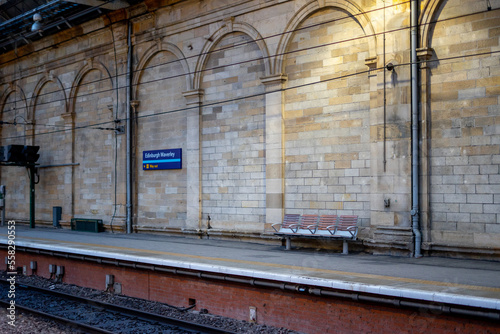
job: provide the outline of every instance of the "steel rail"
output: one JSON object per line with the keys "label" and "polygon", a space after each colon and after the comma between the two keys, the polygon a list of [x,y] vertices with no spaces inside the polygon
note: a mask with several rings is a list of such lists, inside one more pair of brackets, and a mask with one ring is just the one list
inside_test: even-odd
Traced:
{"label": "steel rail", "polygon": [[[200,333],[213,334],[237,334],[234,332],[210,326],[187,321],[160,315],[131,308],[94,300],[66,293],[34,286],[27,284],[16,282],[16,286],[28,290],[32,290],[65,299],[70,300],[94,307],[102,308],[109,311],[113,311],[128,316],[132,316],[138,319],[150,322],[158,322],[164,325],[172,326],[176,326],[185,330],[196,331]],[[0,279],[0,283],[5,284],[10,283],[4,279]],[[95,333],[114,333],[104,330],[100,331]],[[21,309],[20,305],[16,304],[16,308]],[[43,314],[44,312],[34,310]],[[0,302],[5,303],[4,299]],[[64,321],[64,318],[60,318]],[[60,317],[54,316],[56,318]]]}
{"label": "steel rail", "polygon": [[[135,262],[124,260],[110,260],[106,257],[97,255],[77,255],[60,251],[50,251],[27,246],[16,246],[16,250],[30,253],[75,259],[86,262],[94,262],[99,264],[108,263],[121,268],[143,269],[156,272],[214,280],[236,283],[267,288],[295,291],[295,292],[335,298],[345,298],[359,301],[363,301],[365,294],[369,299],[372,294],[359,291],[355,291],[338,289],[333,289],[275,280],[255,278],[222,273],[216,273],[202,270],[178,268],[151,264],[141,264],[141,262]],[[406,308],[422,310],[428,310],[433,313],[437,304],[441,313],[448,314],[455,316],[461,316],[466,315],[496,321],[500,321],[500,311],[496,309],[485,308],[477,306],[470,306],[463,304],[459,304],[416,299],[380,294],[376,303],[390,305],[400,308]],[[0,243],[0,249],[7,248],[5,244]]]}
{"label": "steel rail", "polygon": [[[83,330],[85,333],[94,334],[114,334],[114,333],[103,329],[82,323],[69,319],[62,317],[31,308],[24,306],[20,305],[16,303],[16,310],[20,310],[25,313],[27,313],[44,318],[51,320],[70,327],[73,329]],[[10,302],[0,299],[0,304],[6,307],[10,306]]]}

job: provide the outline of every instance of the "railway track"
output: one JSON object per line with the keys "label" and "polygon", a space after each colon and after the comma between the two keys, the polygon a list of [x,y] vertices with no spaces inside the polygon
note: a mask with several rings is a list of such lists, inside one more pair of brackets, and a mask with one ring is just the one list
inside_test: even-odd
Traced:
{"label": "railway track", "polygon": [[[85,333],[121,333],[125,334],[142,333],[163,333],[174,334],[211,333],[215,334],[222,333],[233,333],[233,332],[209,326],[202,325],[129,308],[97,301],[52,290],[21,284],[17,284],[15,294],[15,303],[16,309],[54,320]],[[4,299],[8,294],[9,282],[2,280],[0,286],[0,294]],[[9,300],[1,299],[0,303],[8,306]]]}

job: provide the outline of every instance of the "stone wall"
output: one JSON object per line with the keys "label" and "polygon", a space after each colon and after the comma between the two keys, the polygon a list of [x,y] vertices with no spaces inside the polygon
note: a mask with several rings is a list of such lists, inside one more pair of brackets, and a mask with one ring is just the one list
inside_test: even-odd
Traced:
{"label": "stone wall", "polygon": [[314,13],[299,25],[288,44],[284,65],[284,71],[288,76],[284,97],[285,167],[285,206],[293,213],[322,214],[356,214],[362,219],[362,223],[370,218],[370,88],[365,60],[369,56],[368,43],[362,28],[355,18],[350,17],[348,13],[331,8],[327,8]]}
{"label": "stone wall", "polygon": [[[235,1],[156,1],[145,2],[74,28],[0,56],[0,107],[2,111],[1,144],[41,145],[40,182],[37,186],[37,223],[51,224],[52,206],[62,206],[65,223],[73,217],[102,218],[108,228],[125,229],[125,136],[110,129],[126,123],[127,17],[132,25],[133,63],[132,83],[133,117],[133,222],[135,231],[179,233],[272,239],[270,224],[280,221],[284,213],[319,214],[354,214],[360,217],[360,239],[368,251],[412,254],[414,245],[411,217],[411,143],[410,6],[408,2],[351,0]],[[418,57],[420,62],[420,218],[424,252],[500,255],[500,204],[499,57],[500,1],[491,1],[491,11],[484,2],[451,0],[420,0]],[[28,178],[22,167],[0,167],[1,182],[8,187],[7,216],[22,221],[28,221]],[[143,150],[182,148],[184,165],[179,170],[142,170]]]}
{"label": "stone wall", "polygon": [[[139,84],[135,88],[137,92],[136,100],[140,102],[137,108],[136,153],[136,184],[137,193],[136,222],[141,228],[148,229],[179,228],[184,226],[187,212],[186,206],[187,180],[186,166],[179,170],[142,170],[142,151],[163,149],[186,148],[186,133],[187,123],[184,98],[182,92],[186,90],[183,66],[173,53],[169,52],[167,48],[162,48],[154,53],[140,74]],[[165,77],[171,77],[164,81]]]}
{"label": "stone wall", "polygon": [[201,88],[204,92],[204,99],[202,107],[201,131],[202,201],[202,217],[210,217],[212,227],[230,230],[250,230],[263,231],[265,219],[265,162],[264,139],[264,88],[259,79],[265,75],[262,54],[257,45],[249,36],[238,31],[224,36],[215,46],[208,58],[203,72]]}
{"label": "stone wall", "polygon": [[[431,244],[449,244],[471,247],[478,245],[496,248],[500,245],[500,178],[499,174],[500,152],[500,113],[499,98],[500,86],[499,29],[500,11],[484,12],[476,1],[453,1],[448,1],[437,19],[441,21],[432,26],[430,44],[435,53],[429,66],[431,71],[429,88],[430,98],[430,161],[432,173],[430,177]],[[454,20],[450,18],[466,15],[463,20]],[[479,10],[480,14],[470,15]]]}

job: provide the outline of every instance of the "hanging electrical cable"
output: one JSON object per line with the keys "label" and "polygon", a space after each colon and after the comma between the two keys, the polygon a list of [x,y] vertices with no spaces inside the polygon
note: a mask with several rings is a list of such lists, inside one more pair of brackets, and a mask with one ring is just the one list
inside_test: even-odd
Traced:
{"label": "hanging electrical cable", "polygon": [[[299,85],[283,88],[270,92],[260,93],[224,100],[216,101],[212,103],[204,103],[205,107],[217,106],[238,101],[265,95],[270,93],[281,92],[318,84],[330,82],[335,80],[339,80],[369,73],[374,69],[344,75],[332,78],[324,79],[317,81]],[[434,62],[444,62],[448,60],[463,60],[463,58],[477,57],[500,54],[500,51],[493,51],[489,52],[475,54],[455,56],[428,60],[416,62],[419,64],[424,62],[428,64]],[[188,107],[159,112],[147,115],[135,116],[139,119],[148,118],[190,110],[194,108],[198,108],[198,106]],[[111,124],[114,121],[106,121],[104,122],[96,123],[83,126],[75,126],[75,130],[90,129],[100,125]],[[56,130],[38,135],[44,135],[69,131],[65,129],[66,130]],[[409,66],[413,63],[405,63],[394,65],[394,68],[406,66]],[[25,135],[18,135],[20,136],[15,136],[3,138],[4,139],[8,139],[25,138]],[[380,67],[379,68],[375,68],[375,70],[381,70],[384,68]]]}
{"label": "hanging electrical cable", "polygon": [[[348,74],[337,77],[321,80],[300,85],[286,87],[271,92],[272,93],[283,92],[290,90],[318,84],[326,83],[331,81],[344,79],[358,75],[363,75],[368,73],[371,71],[369,70]],[[449,60],[453,60],[474,57],[480,57],[488,55],[493,55],[500,54],[500,51],[492,51],[469,55],[463,55],[436,59],[426,60],[418,63],[426,62],[428,64],[434,62],[443,62]],[[223,100],[204,104],[205,107],[209,107],[216,106],[243,100],[260,96],[264,96],[270,92],[264,92],[266,93],[261,93]],[[159,112],[147,115],[135,116],[139,119],[148,118],[190,110],[194,108],[199,108],[196,106],[194,107],[188,107],[164,111]],[[97,123],[79,126],[75,126],[75,130],[94,129],[96,126],[108,124],[112,123],[114,121],[105,121]],[[38,135],[46,135],[56,133],[65,132],[70,129],[65,129],[63,130],[55,130]],[[18,136],[6,137],[2,139],[14,139],[25,138],[25,135],[20,135]],[[405,63],[394,65],[394,68],[399,67],[407,66],[411,65],[411,61],[410,63]],[[381,70],[384,68],[380,67],[374,70]],[[122,121],[126,121],[126,119],[122,119]]]}
{"label": "hanging electrical cable", "polygon": [[[378,33],[333,42],[296,50],[293,50],[270,56],[250,59],[245,61],[207,68],[197,72],[194,71],[153,80],[141,82],[141,84],[144,84],[173,79],[179,77],[201,73],[208,71],[218,70],[230,66],[240,65],[258,60],[273,58],[279,56],[285,56],[304,51],[356,41],[361,39],[377,37],[386,34],[399,32],[411,29],[411,27],[403,27],[400,28],[389,30]],[[427,25],[431,25],[442,22],[464,18],[470,16],[484,13],[486,11],[480,11],[478,12],[470,13],[433,21],[427,23]],[[232,45],[230,47],[216,48],[204,54],[209,55],[215,52],[226,50],[231,47],[240,46],[255,42],[257,40],[253,40]],[[149,66],[133,71],[132,76],[136,72],[154,68],[160,66],[169,65],[180,60],[174,60],[163,63]],[[349,16],[339,19],[331,20],[300,28],[297,30],[305,29],[335,22],[348,18],[352,18],[354,16]],[[358,15],[367,14],[367,13],[376,11],[411,2],[409,1],[382,7]],[[293,30],[261,38],[260,40],[265,40],[270,38],[277,37],[294,32]],[[81,85],[83,86],[93,84],[106,80],[113,79],[113,77],[90,81]],[[99,91],[99,93],[110,92],[114,91],[114,88]],[[200,56],[202,55],[196,55],[183,58],[186,60]],[[96,93],[89,93],[87,94],[82,94],[81,97],[91,96]],[[38,105],[42,105],[50,102],[42,102]],[[120,74],[119,76],[123,76],[127,74]],[[500,8],[496,8],[495,10],[500,10]],[[122,89],[127,87],[118,87]],[[64,100],[55,100],[59,102]],[[52,93],[44,93],[47,94],[54,94]],[[44,95],[42,93],[39,97]]]}
{"label": "hanging electrical cable", "polygon": [[[456,56],[430,60],[426,60],[427,63],[451,60],[456,59],[461,59],[465,57],[492,55],[500,53],[500,51],[490,51],[488,52]],[[189,106],[188,108],[184,108],[157,113],[149,115],[138,116],[138,118],[149,117],[176,112],[192,109]],[[75,127],[75,129],[80,129],[95,128],[100,125],[110,124],[110,120],[105,122],[96,123],[84,126]],[[181,76],[185,76],[186,74],[171,76],[140,83],[142,84],[151,83],[170,79]],[[358,38],[340,41],[321,45],[316,47],[320,47],[341,43],[367,37],[363,36]],[[307,85],[323,83],[328,81],[341,79],[344,77],[337,77],[326,80],[321,80],[312,83],[308,83]],[[451,19],[460,18],[466,16],[479,14],[485,11],[458,16],[451,18],[447,18],[442,21],[447,21]],[[236,99],[230,99],[232,100],[214,102],[213,104],[206,104],[206,106],[213,105],[218,103],[222,104],[229,103]],[[413,63],[404,63],[396,65],[395,66],[399,67],[411,65]],[[58,130],[44,133],[44,134],[48,134],[60,132],[65,130]],[[300,86],[289,87],[282,90],[285,90],[303,87],[299,85]],[[225,66],[229,66],[241,64],[246,62],[240,62],[236,63],[225,65]],[[204,69],[206,70],[210,70],[223,68],[224,66],[214,67],[216,68]],[[408,27],[404,28],[389,31],[391,32],[399,31],[405,29],[409,29]],[[429,23],[430,25],[441,21],[437,20]],[[15,136],[10,138],[22,138],[25,136]],[[301,49],[299,50],[294,50],[293,52],[297,52],[305,50]],[[111,90],[101,90],[99,93],[105,92]],[[242,99],[252,97],[256,96],[248,96],[246,97],[242,97]],[[119,76],[120,75],[115,75],[115,81]],[[292,52],[287,52],[282,55],[286,55]],[[362,74],[366,72],[354,73],[357,74]],[[375,69],[378,70],[383,69],[383,67]],[[123,86],[119,88],[131,88]],[[34,126],[39,126],[42,124],[37,124]],[[193,74],[193,71],[187,74]],[[264,95],[267,93],[263,93],[259,95]],[[307,48],[308,50],[315,47]],[[127,119],[121,120],[126,121]]]}
{"label": "hanging electrical cable", "polygon": [[[107,16],[110,23],[109,27],[111,33],[114,53],[115,67],[115,89],[116,97],[115,101],[114,120],[115,124],[117,124],[118,118],[119,94],[118,83],[118,63],[117,58],[116,43],[113,28],[113,23],[107,14]],[[113,223],[116,216],[117,206],[117,181],[118,177],[117,173],[118,155],[118,133],[114,127],[115,148],[114,161],[114,207],[110,222],[110,228],[112,233],[114,233],[113,228]],[[109,129],[108,127],[104,129]]]}
{"label": "hanging electrical cable", "polygon": [[[255,39],[254,40],[231,44],[231,45],[213,49],[200,55],[195,55],[183,58],[187,60],[204,55],[209,55],[218,52],[227,50],[235,47],[242,46],[259,41],[264,41],[268,39],[280,37],[285,35],[303,30],[312,28],[327,24],[336,23],[340,21],[362,15],[364,15],[381,10],[377,8],[370,11],[335,19],[329,20],[314,24],[298,28],[293,31],[288,31],[268,36]],[[356,40],[366,38],[377,36],[378,34],[368,35],[331,43],[328,43],[298,50],[294,50],[280,54],[278,56],[282,56],[298,52],[342,43]],[[191,72],[170,77],[162,78],[165,80],[186,75],[190,75],[207,71],[216,70],[227,66],[238,65],[262,59],[274,58],[276,56],[263,57],[252,59],[237,63],[210,68],[205,68],[199,72]],[[178,61],[177,60],[149,66],[132,72],[132,76],[136,71],[143,71],[149,69],[153,69],[160,66],[169,65]],[[94,84],[109,79],[107,78],[90,81],[82,85],[82,86]],[[395,32],[400,30],[409,29],[407,28],[400,28],[389,32]],[[101,92],[112,91],[112,89],[101,91]],[[389,6],[390,7],[402,4],[400,3]],[[90,95],[94,93],[89,93],[81,96]],[[99,29],[97,31],[108,28],[106,27]],[[118,21],[114,23],[123,22],[124,21]],[[0,66],[4,64],[6,63],[1,63]],[[126,75],[125,73],[120,76]],[[42,94],[38,96],[44,96]]]}

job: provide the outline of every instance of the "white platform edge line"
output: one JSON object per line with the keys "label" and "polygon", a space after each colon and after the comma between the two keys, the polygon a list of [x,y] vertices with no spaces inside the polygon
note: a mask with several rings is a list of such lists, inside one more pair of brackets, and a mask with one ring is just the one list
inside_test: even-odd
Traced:
{"label": "white platform edge line", "polygon": [[[47,245],[34,242],[24,241],[16,241],[16,246],[36,248],[51,251],[57,251],[81,255],[104,257],[115,260],[132,261],[155,265],[159,265],[224,274],[244,276],[255,278],[274,280],[285,282],[337,289],[355,292],[368,293],[385,296],[406,298],[474,307],[478,307],[495,310],[500,310],[500,300],[492,298],[470,296],[440,292],[433,292],[404,288],[396,288],[388,286],[375,285],[337,280],[333,279],[324,279],[290,274],[268,273],[264,271],[254,270],[247,270],[239,268],[227,266],[214,265],[166,259],[157,259],[144,256],[134,256],[103,250],[95,250],[83,249],[67,246],[61,246]],[[0,244],[6,244],[6,243],[0,240]]]}

